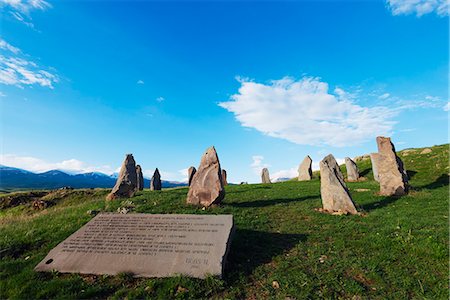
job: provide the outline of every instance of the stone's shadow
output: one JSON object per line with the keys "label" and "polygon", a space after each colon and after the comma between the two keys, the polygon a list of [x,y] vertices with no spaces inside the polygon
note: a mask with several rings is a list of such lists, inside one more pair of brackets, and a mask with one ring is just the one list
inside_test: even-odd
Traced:
{"label": "stone's shadow", "polygon": [[365,169],[361,171],[360,170],[360,175],[361,177],[365,177],[372,169],[371,168],[367,168]]}
{"label": "stone's shadow", "polygon": [[359,210],[364,212],[369,212],[375,209],[377,209],[382,208],[391,204],[397,201],[402,196],[389,196],[379,200],[381,201],[371,202],[372,203],[358,205]]}
{"label": "stone's shadow", "polygon": [[238,278],[240,273],[247,275],[251,274],[256,267],[272,262],[274,257],[282,254],[288,251],[301,242],[305,242],[308,236],[304,234],[284,234],[278,233],[257,231],[244,229],[236,229],[233,235],[227,261],[225,267],[225,274],[235,274]]}
{"label": "stone's shadow", "polygon": [[252,192],[255,190],[260,189],[269,189],[273,188],[270,186],[264,186],[254,187],[252,186],[247,189],[243,190],[230,192],[230,194]]}
{"label": "stone's shadow", "polygon": [[446,174],[441,174],[435,181],[426,185],[425,185],[413,188],[417,190],[428,189],[434,189],[450,185],[449,184],[450,176]]}
{"label": "stone's shadow", "polygon": [[316,195],[312,196],[307,196],[298,198],[286,199],[281,199],[259,200],[246,202],[232,203],[224,203],[224,204],[229,206],[245,208],[248,207],[261,207],[270,206],[278,204],[284,204],[294,202],[304,201],[309,199],[316,198],[320,198],[320,195]]}
{"label": "stone's shadow", "polygon": [[417,173],[417,171],[410,170],[406,170],[407,176],[408,176],[408,180],[409,180],[414,177]]}

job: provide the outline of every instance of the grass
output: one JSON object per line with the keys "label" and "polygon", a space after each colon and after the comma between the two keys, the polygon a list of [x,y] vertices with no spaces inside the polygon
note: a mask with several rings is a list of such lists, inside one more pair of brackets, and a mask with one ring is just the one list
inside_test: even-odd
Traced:
{"label": "grass", "polygon": [[[51,193],[44,197],[50,206],[43,210],[34,210],[26,199],[16,205],[3,205],[10,194],[1,196],[0,223],[0,299],[56,298],[73,299],[95,298],[128,299],[148,298],[155,299],[191,299],[206,298],[249,299],[324,298],[347,299],[449,299],[449,257],[449,234],[448,145],[434,146],[430,154],[420,154],[422,148],[399,153],[411,177],[412,190],[409,195],[399,198],[377,196],[378,185],[373,179],[370,168],[370,159],[356,162],[367,181],[347,183],[352,196],[363,216],[334,216],[317,212],[315,208],[321,207],[319,179],[306,182],[289,181],[281,183],[227,186],[225,199],[220,207],[203,210],[185,205],[187,188],[141,192],[130,200],[105,202],[106,190],[79,190]],[[211,276],[205,280],[193,279],[181,276],[162,279],[135,279],[129,273],[115,276],[103,276],[34,272],[33,268],[55,246],[91,219],[88,210],[115,211],[121,207],[128,207],[133,212],[158,213],[233,214],[236,227],[223,280]],[[369,191],[356,192],[357,188]]]}

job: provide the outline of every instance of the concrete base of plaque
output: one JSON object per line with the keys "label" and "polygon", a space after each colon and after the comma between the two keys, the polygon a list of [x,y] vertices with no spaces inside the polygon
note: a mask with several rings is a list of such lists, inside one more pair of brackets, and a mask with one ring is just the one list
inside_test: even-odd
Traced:
{"label": "concrete base of plaque", "polygon": [[233,219],[232,215],[136,214],[121,214],[103,213],[96,216],[89,222],[50,251],[48,255],[35,267],[35,271],[49,271],[56,270],[63,273],[104,274],[115,275],[122,272],[130,273],[137,277],[168,277],[180,274],[191,277],[204,278],[208,275],[222,276],[233,229]]}

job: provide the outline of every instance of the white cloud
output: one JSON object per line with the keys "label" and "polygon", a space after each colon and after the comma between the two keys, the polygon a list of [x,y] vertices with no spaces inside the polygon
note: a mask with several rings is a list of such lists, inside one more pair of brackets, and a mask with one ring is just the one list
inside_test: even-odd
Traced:
{"label": "white cloud", "polygon": [[263,163],[264,157],[260,155],[256,155],[252,156],[252,158],[253,161],[251,165],[250,166],[253,170],[255,174],[260,175],[263,168],[266,168],[270,166],[269,164]]}
{"label": "white cloud", "polygon": [[269,172],[270,178],[271,176],[271,181],[276,181],[281,178],[293,178],[298,176],[298,172],[296,167],[294,167],[287,170],[282,170],[274,172],[276,173],[270,174]]}
{"label": "white cloud", "polygon": [[58,76],[44,69],[43,67],[28,59],[19,48],[13,46],[0,38],[0,83],[7,85],[14,85],[23,88],[23,86],[39,85],[43,87],[47,87],[53,89],[53,84],[59,81]]}
{"label": "white cloud", "polygon": [[52,7],[52,6],[49,2],[42,0],[0,0],[0,8],[4,9],[10,12],[10,13],[15,19],[29,27],[34,29],[34,25],[31,21],[31,11],[37,10],[44,11]]}
{"label": "white cloud", "polygon": [[165,98],[163,97],[157,97],[156,100],[157,102],[161,102],[165,101]]}
{"label": "white cloud", "polygon": [[138,79],[137,84],[142,84],[143,86],[144,82],[143,80],[139,80]]}
{"label": "white cloud", "polygon": [[450,102],[447,102],[445,106],[443,107],[444,111],[450,111]]}
{"label": "white cloud", "polygon": [[390,94],[389,93],[385,93],[381,95],[377,98],[382,99],[386,99],[390,97]]}
{"label": "white cloud", "polygon": [[449,0],[387,0],[386,2],[388,7],[393,15],[403,15],[416,14],[417,17],[427,14],[431,13],[435,13],[440,16],[445,16],[449,15]]}
{"label": "white cloud", "polygon": [[59,162],[49,162],[42,159],[37,158],[29,156],[22,156],[11,154],[0,154],[0,164],[11,167],[19,168],[33,172],[37,172],[38,173],[56,169],[64,171],[71,173],[76,173],[99,172],[107,174],[112,174],[115,170],[108,165],[100,166],[91,166],[83,162],[76,159],[70,159]]}
{"label": "white cloud", "polygon": [[390,135],[394,122],[389,120],[395,115],[394,111],[386,107],[363,107],[354,103],[348,97],[344,97],[345,93],[342,89],[336,89],[334,94],[330,93],[328,84],[317,78],[307,77],[297,80],[287,77],[272,81],[268,84],[257,83],[246,79],[238,79],[241,84],[238,93],[231,96],[230,101],[218,103],[220,106],[235,114],[236,119],[245,127],[253,128],[269,136],[285,139],[296,144],[342,146],[356,145],[380,135]]}

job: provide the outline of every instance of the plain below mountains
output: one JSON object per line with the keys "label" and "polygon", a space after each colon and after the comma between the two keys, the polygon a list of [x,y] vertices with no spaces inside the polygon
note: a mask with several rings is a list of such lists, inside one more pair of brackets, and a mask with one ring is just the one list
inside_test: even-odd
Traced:
{"label": "plain below mountains", "polygon": [[[59,170],[52,170],[41,173],[35,173],[21,169],[0,165],[0,190],[6,191],[30,189],[56,189],[64,187],[83,188],[112,188],[115,184],[117,178],[116,175],[108,175],[97,172],[78,174],[69,174]],[[168,188],[182,186],[186,186],[186,183],[171,181],[166,181],[162,180],[162,188]],[[145,189],[150,186],[150,179],[144,178]]]}

